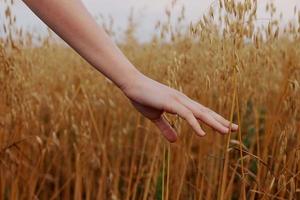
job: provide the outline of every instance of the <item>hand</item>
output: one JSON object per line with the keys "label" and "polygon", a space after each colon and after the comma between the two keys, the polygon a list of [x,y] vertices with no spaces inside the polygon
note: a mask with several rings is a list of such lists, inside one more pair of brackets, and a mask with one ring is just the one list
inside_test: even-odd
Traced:
{"label": "hand", "polygon": [[[163,115],[164,112],[177,114],[186,120],[200,136],[205,135],[197,120],[202,121],[221,133],[228,133],[230,122],[214,112],[189,98],[180,92],[170,88],[151,79],[141,74],[137,70],[124,55],[103,30],[96,22],[88,12],[81,1],[65,1],[55,0],[47,1],[33,0],[23,0],[31,9],[63,39],[87,61],[111,80],[122,89],[125,94],[132,102],[136,109],[156,124],[163,134],[170,142],[174,142],[177,138],[176,131],[172,128]],[[232,125],[232,130],[237,130],[237,125]]]}
{"label": "hand", "polygon": [[153,122],[157,126],[168,141],[175,142],[177,138],[176,131],[171,126],[164,116],[164,112],[173,114],[177,114],[188,122],[199,136],[204,136],[205,133],[199,125],[198,120],[205,123],[215,130],[223,134],[228,133],[231,125],[231,131],[235,131],[239,128],[237,125],[231,123],[218,114],[211,110],[187,97],[187,96],[180,92],[167,86],[153,80],[141,74],[139,74],[126,87],[122,88],[125,95],[129,98],[136,109],[142,114]]}

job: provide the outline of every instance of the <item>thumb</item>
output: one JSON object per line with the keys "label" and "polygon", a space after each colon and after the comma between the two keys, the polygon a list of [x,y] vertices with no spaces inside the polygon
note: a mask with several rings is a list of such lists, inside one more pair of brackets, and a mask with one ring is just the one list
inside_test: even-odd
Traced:
{"label": "thumb", "polygon": [[165,117],[166,116],[162,115],[157,119],[152,120],[153,122],[159,129],[163,135],[168,141],[173,143],[174,142],[177,140],[177,136],[176,132],[172,127],[168,121]]}

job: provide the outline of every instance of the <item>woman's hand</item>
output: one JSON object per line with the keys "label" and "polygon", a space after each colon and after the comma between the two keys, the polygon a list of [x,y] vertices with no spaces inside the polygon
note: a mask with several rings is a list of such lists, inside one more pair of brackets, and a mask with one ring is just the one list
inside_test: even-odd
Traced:
{"label": "woman's hand", "polygon": [[153,122],[157,126],[168,141],[175,142],[177,138],[176,131],[171,126],[164,116],[164,112],[174,114],[178,114],[179,116],[187,121],[199,136],[203,136],[206,134],[199,125],[198,120],[208,125],[215,130],[223,134],[228,133],[231,125],[231,131],[235,131],[239,128],[236,124],[232,124],[221,116],[220,115],[191,99],[182,93],[178,91],[151,79],[139,73],[127,86],[122,89],[125,94],[131,101],[135,108],[142,114]]}
{"label": "woman's hand", "polygon": [[[122,89],[125,94],[132,102],[136,109],[156,124],[163,134],[170,142],[174,142],[177,137],[175,130],[170,125],[163,115],[164,112],[177,114],[186,120],[200,136],[205,135],[197,120],[202,121],[221,133],[229,132],[230,122],[211,110],[192,100],[180,92],[170,88],[151,79],[141,74],[130,62],[104,31],[96,22],[86,9],[80,0],[75,0],[71,1],[67,0],[23,0],[36,15],[64,40],[88,62]],[[233,124],[232,129],[233,131],[237,130],[238,126]]]}

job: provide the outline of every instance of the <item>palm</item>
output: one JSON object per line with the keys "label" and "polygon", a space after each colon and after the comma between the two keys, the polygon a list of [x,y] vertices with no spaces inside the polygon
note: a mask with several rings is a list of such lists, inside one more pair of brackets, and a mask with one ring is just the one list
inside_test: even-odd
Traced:
{"label": "palm", "polygon": [[163,110],[159,110],[150,106],[144,105],[133,100],[131,100],[131,102],[136,109],[143,115],[147,118],[153,120],[159,119],[163,113],[164,112]]}

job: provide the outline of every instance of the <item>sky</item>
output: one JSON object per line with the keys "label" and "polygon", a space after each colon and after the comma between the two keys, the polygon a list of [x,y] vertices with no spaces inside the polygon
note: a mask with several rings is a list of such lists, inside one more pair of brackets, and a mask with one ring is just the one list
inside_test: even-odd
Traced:
{"label": "sky", "polygon": [[[165,19],[165,9],[171,5],[172,0],[83,0],[84,3],[88,10],[95,16],[100,14],[108,19],[108,16],[112,16],[114,20],[114,26],[117,32],[122,32],[125,28],[127,26],[128,18],[131,9],[133,9],[136,22],[138,23],[139,28],[137,32],[137,37],[141,40],[148,40],[153,32],[154,30],[155,23],[159,20]],[[179,15],[182,7],[184,4],[186,11],[186,23],[194,22],[201,17],[209,8],[212,5],[217,2],[210,0],[178,0],[173,12],[174,15]],[[17,25],[23,27],[28,30],[32,30],[42,34],[46,32],[46,27],[24,4],[21,0],[16,0],[13,12],[17,15]],[[300,0],[272,0],[278,9],[278,13],[282,12],[284,21],[285,23],[290,19],[294,18],[293,15],[294,6],[300,7]],[[267,18],[269,17],[265,11],[265,3],[271,0],[258,0],[258,18]],[[0,20],[3,20],[5,6],[2,0],[0,0]]]}

